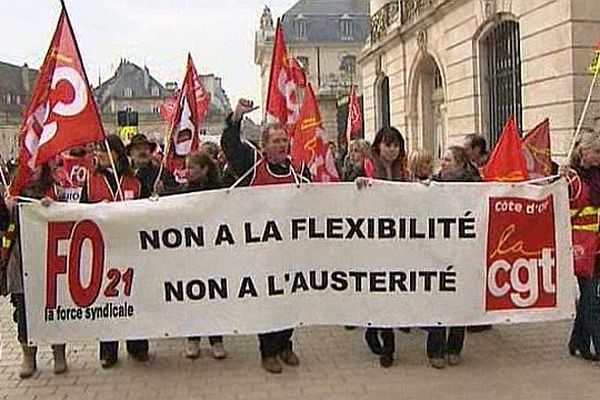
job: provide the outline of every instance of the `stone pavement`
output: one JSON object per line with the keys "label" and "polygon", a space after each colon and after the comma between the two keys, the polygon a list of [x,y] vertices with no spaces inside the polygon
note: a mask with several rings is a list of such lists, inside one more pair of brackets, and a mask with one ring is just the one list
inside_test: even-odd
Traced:
{"label": "stone pavement", "polygon": [[[341,400],[346,399],[496,399],[552,400],[557,399],[598,399],[600,395],[600,365],[569,357],[566,348],[570,322],[495,327],[492,331],[468,335],[462,365],[438,371],[428,367],[424,352],[425,332],[415,329],[409,334],[397,332],[398,356],[395,366],[386,371],[379,367],[377,358],[369,352],[362,339],[362,330],[347,331],[340,327],[315,327],[298,329],[294,339],[302,364],[296,369],[286,367],[282,375],[269,375],[260,368],[256,337],[249,336],[225,338],[225,344],[230,357],[223,361],[212,360],[208,348],[198,360],[190,361],[183,356],[184,339],[151,341],[151,360],[146,364],[140,364],[128,358],[122,345],[119,364],[113,370],[102,370],[97,359],[97,343],[89,342],[68,345],[69,372],[57,377],[52,372],[51,353],[48,346],[42,346],[38,355],[38,372],[30,380],[19,380],[20,351],[15,338],[15,327],[10,318],[11,308],[7,299],[0,299],[0,332],[2,336],[2,357],[0,361],[0,399],[86,400],[91,399],[208,399],[212,400],[309,399]],[[209,347],[207,339],[202,346]]]}

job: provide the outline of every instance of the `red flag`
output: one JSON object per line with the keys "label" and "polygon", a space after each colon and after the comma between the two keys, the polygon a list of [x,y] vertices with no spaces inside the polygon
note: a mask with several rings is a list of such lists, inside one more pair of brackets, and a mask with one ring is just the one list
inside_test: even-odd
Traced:
{"label": "red flag", "polygon": [[179,94],[174,94],[174,95],[166,99],[164,103],[160,107],[160,111],[161,115],[166,122],[171,123],[175,115]]}
{"label": "red flag", "polygon": [[522,140],[522,145],[524,156],[526,160],[528,173],[530,178],[538,178],[551,175],[552,168],[551,159],[551,151],[550,130],[549,119],[545,119],[528,133]]}
{"label": "red flag", "polygon": [[362,113],[360,104],[357,96],[355,90],[354,86],[352,86],[349,98],[348,109],[347,127],[346,132],[347,145],[349,145],[351,141],[362,128]]}
{"label": "red flag", "polygon": [[292,142],[291,151],[292,159],[296,165],[306,164],[309,168],[314,182],[336,182],[340,180],[335,164],[335,156],[331,152],[328,145],[324,139],[324,131],[320,114],[312,86],[308,83],[306,90],[304,103],[301,111],[300,118],[295,127]]}
{"label": "red flag", "polygon": [[211,93],[206,90],[200,78],[197,73],[192,61],[193,78],[195,95],[196,99],[197,114],[198,118],[198,125],[202,124],[205,118],[208,113],[211,102]]}
{"label": "red flag", "polygon": [[283,28],[278,20],[275,37],[271,67],[266,111],[270,114],[286,127],[292,126],[299,120],[300,114],[300,105],[297,98],[296,93],[298,85],[294,78],[295,74],[290,61],[286,47]]}
{"label": "red flag", "polygon": [[176,171],[174,166],[182,164],[171,160],[175,157],[185,157],[194,151],[198,150],[200,143],[198,134],[200,125],[208,110],[210,103],[210,95],[204,88],[201,83],[192,59],[191,55],[188,55],[187,69],[183,84],[178,98],[173,119],[171,123],[170,141],[165,162],[171,173],[178,174],[182,171]]}
{"label": "red flag", "polygon": [[83,65],[67,12],[63,6],[56,30],[43,64],[28,108],[25,114],[19,137],[20,146],[19,169],[11,188],[11,194],[18,196],[30,181],[36,166],[43,165],[66,150],[89,143],[101,141],[105,138],[103,127]]}
{"label": "red flag", "polygon": [[528,180],[527,164],[522,149],[522,142],[518,132],[515,118],[511,116],[504,129],[501,138],[492,153],[488,162],[483,169],[483,176],[486,181],[515,182]]}

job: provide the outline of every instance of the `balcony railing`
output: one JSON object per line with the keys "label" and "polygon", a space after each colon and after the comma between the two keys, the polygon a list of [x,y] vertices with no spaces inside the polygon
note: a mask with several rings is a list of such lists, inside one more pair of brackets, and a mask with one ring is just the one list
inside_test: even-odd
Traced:
{"label": "balcony railing", "polygon": [[386,4],[373,15],[371,19],[371,43],[375,43],[382,39],[386,34],[389,26],[393,23],[398,20],[399,12],[399,4],[397,0],[395,0]]}
{"label": "balcony railing", "polygon": [[437,3],[439,3],[439,0],[400,0],[401,18],[401,23],[404,24],[408,23],[418,18],[419,15],[431,8]]}
{"label": "balcony railing", "polygon": [[418,17],[444,0],[395,0],[389,2],[379,9],[371,18],[371,43],[373,44],[384,38],[388,31],[389,26],[399,20],[403,25],[411,22],[419,18]]}

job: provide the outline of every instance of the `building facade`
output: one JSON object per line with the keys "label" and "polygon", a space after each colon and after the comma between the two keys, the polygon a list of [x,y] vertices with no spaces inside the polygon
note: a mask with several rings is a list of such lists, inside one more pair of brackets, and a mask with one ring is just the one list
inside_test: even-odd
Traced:
{"label": "building facade", "polygon": [[[361,77],[357,70],[357,58],[364,46],[365,41],[369,33],[369,0],[300,0],[284,14],[283,24],[289,55],[296,58],[301,62],[316,93],[326,133],[330,140],[335,139],[344,128],[337,125],[338,101],[348,94],[351,83],[361,86],[359,81]],[[255,63],[260,66],[261,82],[261,105],[265,108],[267,96],[275,30],[273,16],[266,6],[261,17],[260,29],[255,34]]]}
{"label": "building facade", "polygon": [[[514,114],[522,131],[526,132],[546,117],[550,118],[553,154],[559,158],[567,154],[572,136],[582,111],[592,77],[588,70],[597,40],[600,8],[595,0],[371,0],[371,33],[358,61],[362,75],[366,136],[372,138],[378,129],[386,125],[397,126],[404,134],[410,148],[426,148],[438,157],[448,145],[462,141],[464,135],[478,133],[488,138],[492,145],[496,143],[507,119]],[[599,96],[595,94],[584,125],[591,126],[593,117],[600,115]]]}
{"label": "building facade", "polygon": [[[119,111],[131,110],[138,112],[138,130],[152,139],[162,141],[168,129],[168,125],[161,116],[160,107],[167,98],[173,95],[178,88],[176,83],[170,82],[163,86],[159,81],[152,77],[147,67],[140,67],[126,60],[122,60],[113,76],[93,90],[106,131],[114,134],[118,129],[117,115]],[[221,79],[211,74],[199,76],[205,87],[211,94],[212,98],[210,108],[202,129],[207,134],[219,134],[222,129],[224,119],[231,109],[230,102],[221,84]]]}
{"label": "building facade", "polygon": [[3,62],[0,62],[0,155],[6,160],[16,158],[18,154],[18,135],[24,113],[28,105],[29,100],[37,79],[38,71],[29,68],[27,64],[19,66]]}

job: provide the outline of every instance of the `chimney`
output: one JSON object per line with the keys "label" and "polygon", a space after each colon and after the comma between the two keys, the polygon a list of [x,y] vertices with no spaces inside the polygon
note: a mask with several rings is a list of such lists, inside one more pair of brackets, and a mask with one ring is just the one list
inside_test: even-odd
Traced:
{"label": "chimney", "polygon": [[147,93],[149,91],[150,77],[149,70],[147,66],[144,66],[144,87]]}
{"label": "chimney", "polygon": [[29,70],[28,65],[26,62],[22,67],[21,69],[22,79],[23,86],[26,94],[29,94],[31,90],[31,83],[29,77]]}

